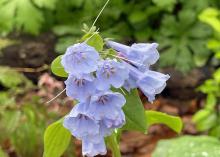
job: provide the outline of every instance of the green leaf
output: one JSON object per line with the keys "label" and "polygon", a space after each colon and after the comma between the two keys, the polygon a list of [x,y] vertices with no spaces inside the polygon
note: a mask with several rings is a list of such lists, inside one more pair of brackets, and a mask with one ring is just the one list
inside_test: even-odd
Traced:
{"label": "green leaf", "polygon": [[159,8],[163,8],[169,11],[173,11],[172,10],[175,5],[177,1],[175,0],[164,0],[166,1],[162,0],[152,0],[154,4],[155,3]]}
{"label": "green leaf", "polygon": [[199,18],[201,21],[206,23],[213,27],[214,30],[215,28],[215,31],[220,32],[220,18],[217,17],[220,15],[220,13],[217,9],[213,8],[208,8],[204,10],[199,16]]}
{"label": "green leaf", "polygon": [[51,65],[51,69],[53,73],[54,74],[61,77],[67,77],[68,75],[65,71],[62,65],[61,64],[61,59],[62,55],[59,56],[55,59],[53,61]]}
{"label": "green leaf", "polygon": [[[0,23],[0,27],[4,29],[0,31],[2,31],[5,33],[9,33],[9,32],[14,30],[15,27],[18,31],[22,30],[25,32],[30,33],[35,35],[39,33],[40,30],[44,20],[42,12],[29,0],[11,0],[3,3],[0,3],[0,12],[4,12],[4,14],[0,14],[0,19],[1,19]],[[30,12],[31,14],[31,19],[30,16]]]}
{"label": "green leaf", "polygon": [[71,134],[68,130],[63,127],[62,120],[60,120],[50,125],[46,130],[44,136],[44,157],[60,157],[64,152],[67,148],[69,144],[71,138]]}
{"label": "green leaf", "polygon": [[179,138],[168,140],[161,140],[158,144],[152,156],[153,157],[179,157],[177,156],[186,157],[219,157],[220,155],[220,143],[218,139],[216,138],[205,136],[184,136]]}
{"label": "green leaf", "polygon": [[198,123],[203,120],[207,118],[212,112],[211,110],[202,109],[197,112],[196,113],[193,117],[193,119],[192,119],[194,123]]}
{"label": "green leaf", "polygon": [[144,133],[146,133],[147,129],[147,124],[145,116],[144,108],[142,103],[139,97],[137,90],[131,90],[130,93],[129,93],[125,91],[125,94],[127,95],[124,95],[126,99],[126,103],[124,107],[123,108],[124,114],[125,112],[126,119],[126,123],[123,129],[128,130],[135,130],[140,131]]}
{"label": "green leaf", "polygon": [[211,35],[211,29],[206,25],[197,21],[197,15],[195,11],[191,9],[186,9],[179,11],[177,17],[169,15],[163,18],[159,33],[155,33],[155,39],[159,42],[160,46],[159,48],[162,52],[160,62],[160,67],[174,67],[178,70],[182,72],[188,72],[192,69],[196,67],[200,67],[205,65],[208,59],[211,54],[207,48],[206,45],[207,38]]}
{"label": "green leaf", "polygon": [[[217,125],[218,125],[217,117],[216,113],[212,112],[211,113],[202,119],[198,121],[196,121],[196,127],[198,131],[204,131],[208,130]],[[197,112],[196,115],[198,118],[198,114],[202,112]],[[194,120],[195,122],[195,117]]]}
{"label": "green leaf", "polygon": [[[16,24],[18,29],[21,30],[23,29],[26,32],[36,35],[39,33],[41,26],[44,20],[42,12],[35,7],[31,2],[30,0],[15,0],[13,1],[17,1],[17,6],[16,15],[15,20],[16,18]],[[30,16],[30,12],[31,14],[31,19]]]}
{"label": "green leaf", "polygon": [[31,82],[22,74],[10,68],[11,67],[0,66],[0,84],[1,84],[5,87],[9,88],[13,88],[17,87],[21,85],[31,86]]}
{"label": "green leaf", "polygon": [[82,39],[83,41],[88,40],[87,43],[89,45],[93,47],[98,51],[102,51],[103,49],[104,43],[102,37],[98,34],[94,34],[93,36],[93,33],[89,33],[85,35],[82,37]]}
{"label": "green leaf", "polygon": [[182,129],[183,125],[182,121],[180,117],[173,116],[163,113],[155,111],[145,111],[147,123],[148,125],[148,127],[154,124],[164,124],[166,125],[173,130],[178,133],[180,133]]}
{"label": "green leaf", "polygon": [[34,0],[34,3],[40,7],[43,8],[44,7],[50,9],[55,9],[56,4],[57,0]]}
{"label": "green leaf", "polygon": [[6,111],[4,112],[4,116],[2,118],[0,122],[1,122],[1,123],[0,127],[6,129],[4,130],[8,133],[13,133],[11,132],[15,131],[16,127],[18,126],[21,115],[21,112],[19,111],[14,110],[16,111]]}

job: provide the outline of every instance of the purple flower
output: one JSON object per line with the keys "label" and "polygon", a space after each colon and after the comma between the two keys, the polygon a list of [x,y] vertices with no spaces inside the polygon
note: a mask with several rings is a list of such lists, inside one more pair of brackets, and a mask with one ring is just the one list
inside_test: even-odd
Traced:
{"label": "purple flower", "polygon": [[111,85],[116,88],[118,88],[122,86],[127,78],[128,78],[128,74],[129,72],[127,68],[125,67],[123,63],[119,62],[118,62],[114,60],[106,59],[108,60],[101,61],[98,69],[96,73],[97,81],[97,88],[100,90],[105,90],[109,89]]}
{"label": "purple flower", "polygon": [[93,157],[94,156],[99,155],[97,154],[105,155],[107,152],[104,140],[104,137],[100,142],[96,143],[92,143],[91,141],[87,139],[83,139],[82,142],[82,150],[83,156]]}
{"label": "purple flower", "polygon": [[122,124],[123,122],[124,124],[124,117],[120,114],[122,114],[121,110],[122,106],[126,103],[126,101],[123,95],[119,93],[115,93],[109,91],[105,92],[101,92],[97,94],[92,96],[91,99],[88,109],[88,115],[95,119],[100,121],[103,120],[104,124],[107,120],[108,122],[109,123],[105,124],[107,127],[112,126],[116,125],[115,124],[119,125],[118,123]]}
{"label": "purple flower", "polygon": [[146,70],[144,73],[139,70],[133,66],[125,62],[124,63],[130,70],[130,74],[136,82],[137,85],[139,89],[143,90],[142,91],[151,103],[155,99],[155,95],[161,93],[164,88],[165,88],[166,84],[166,82],[170,77],[171,76],[167,75],[157,72],[149,70]]}
{"label": "purple flower", "polygon": [[79,44],[74,44],[74,45],[67,48],[66,52],[62,57],[61,63],[63,66],[66,72],[72,74],[76,75],[81,74],[88,74],[88,73],[96,71],[99,58],[100,58],[98,53],[94,48],[90,46],[85,43],[77,43]]}
{"label": "purple flower", "polygon": [[107,44],[110,47],[118,51],[118,54],[123,57],[130,61],[133,65],[137,66],[141,71],[145,71],[145,69],[148,69],[150,65],[155,64],[156,62],[159,58],[159,54],[157,50],[158,44],[156,43],[144,43],[132,44],[130,47],[116,42],[110,41],[108,41]]}
{"label": "purple flower", "polygon": [[90,74],[85,74],[77,76],[70,74],[65,82],[66,88],[66,92],[67,96],[72,97],[70,98],[76,99],[81,102],[83,102],[87,100],[96,90],[96,89],[94,81],[94,77]]}
{"label": "purple flower", "polygon": [[67,116],[65,116],[63,124],[65,128],[67,128],[72,134],[73,135],[79,139],[86,138],[99,134],[99,126],[98,122],[94,120],[90,117],[87,114],[87,110],[88,104],[86,103],[80,103],[76,105]]}

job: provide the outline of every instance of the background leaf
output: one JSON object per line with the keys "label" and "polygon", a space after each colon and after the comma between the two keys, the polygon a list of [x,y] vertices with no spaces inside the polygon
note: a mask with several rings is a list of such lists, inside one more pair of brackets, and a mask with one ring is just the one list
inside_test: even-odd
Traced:
{"label": "background leaf", "polygon": [[161,112],[153,111],[145,111],[148,127],[154,124],[164,124],[166,125],[173,130],[178,133],[180,133],[182,129],[183,125],[182,121],[180,117],[172,116]]}
{"label": "background leaf", "polygon": [[218,139],[212,137],[204,136],[199,136],[195,137],[191,136],[184,136],[179,138],[168,140],[161,140],[158,144],[154,153],[152,157],[176,157],[181,155],[181,157],[219,157],[220,155],[220,143]]}

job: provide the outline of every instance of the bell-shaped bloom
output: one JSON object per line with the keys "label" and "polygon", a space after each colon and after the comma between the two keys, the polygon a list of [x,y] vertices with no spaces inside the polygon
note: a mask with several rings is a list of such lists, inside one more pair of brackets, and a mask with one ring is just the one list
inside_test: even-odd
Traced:
{"label": "bell-shaped bloom", "polygon": [[[123,123],[123,116],[120,115],[122,106],[126,103],[126,101],[123,95],[119,93],[115,93],[108,91],[106,92],[101,92],[97,94],[92,96],[90,102],[88,109],[88,115],[95,119],[95,120],[109,120],[108,123],[109,121],[108,125],[104,124],[107,126],[111,126],[117,123]],[[102,121],[104,122],[106,121]]]}
{"label": "bell-shaped bloom", "polygon": [[148,101],[152,102],[155,98],[155,95],[161,93],[164,88],[165,88],[166,84],[166,82],[170,77],[171,76],[167,75],[157,72],[149,70],[145,71],[144,73],[139,70],[133,66],[125,62],[124,63],[130,70],[130,74],[136,81],[136,83],[138,87],[145,95],[148,99]]}
{"label": "bell-shaped bloom", "polygon": [[125,123],[125,115],[122,109],[120,111],[119,109],[119,114],[118,115],[114,120],[110,119],[105,119],[107,118],[103,119],[103,123],[109,128],[112,129],[121,128]]}
{"label": "bell-shaped bloom", "polygon": [[100,128],[98,122],[94,120],[90,117],[87,114],[87,110],[88,104],[86,103],[80,103],[76,105],[67,116],[65,116],[63,124],[65,128],[66,128],[71,132],[73,136],[77,137],[79,139],[84,139],[82,138],[90,139],[87,137],[91,137],[96,135],[99,134],[99,130]]}
{"label": "bell-shaped bloom", "polygon": [[138,67],[141,71],[145,71],[151,65],[155,64],[156,62],[159,58],[159,54],[157,50],[158,44],[156,43],[142,43],[132,44],[131,46],[127,46],[116,42],[110,41],[108,41],[107,44],[110,47],[116,50],[116,52],[117,50],[119,55],[125,58],[134,65]]}
{"label": "bell-shaped bloom", "polygon": [[169,75],[165,75],[161,73],[153,71],[147,70],[144,74],[137,82],[138,87],[142,90],[143,93],[147,96],[149,101],[152,102],[155,100],[155,95],[161,93],[165,87],[166,86],[166,82],[170,77]]}
{"label": "bell-shaped bloom", "polygon": [[125,81],[124,85],[123,86],[129,93],[131,89],[137,88],[137,85],[136,80],[133,76],[129,74],[129,78],[126,80]]}
{"label": "bell-shaped bloom", "polygon": [[62,56],[61,63],[67,73],[73,74],[75,75],[87,73],[86,74],[96,71],[98,65],[99,55],[95,48],[90,46],[85,43],[77,43],[79,44],[75,44],[72,46],[68,47],[64,55]]}
{"label": "bell-shaped bloom", "polygon": [[96,143],[94,143],[87,139],[83,139],[82,142],[82,152],[83,156],[92,157],[93,157],[100,154],[101,155],[105,155],[107,153],[106,146],[104,140],[104,138],[102,138],[102,140],[100,142]]}
{"label": "bell-shaped bloom", "polygon": [[85,74],[77,76],[70,74],[65,82],[66,88],[66,92],[67,96],[68,96],[81,102],[85,102],[96,90],[95,82],[94,81],[94,77],[90,74]]}
{"label": "bell-shaped bloom", "polygon": [[128,70],[124,65],[124,64],[115,60],[107,59],[108,60],[101,61],[99,65],[99,67],[96,73],[97,80],[96,81],[97,89],[102,90],[106,90],[110,88],[111,86],[111,85],[116,88],[120,88],[124,83],[127,78],[128,80],[128,76],[129,72]]}

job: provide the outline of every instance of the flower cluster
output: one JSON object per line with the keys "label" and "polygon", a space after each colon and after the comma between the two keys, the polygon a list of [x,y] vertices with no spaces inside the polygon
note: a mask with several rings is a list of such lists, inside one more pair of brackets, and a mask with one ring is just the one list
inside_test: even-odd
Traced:
{"label": "flower cluster", "polygon": [[122,127],[125,123],[125,116],[122,108],[126,101],[123,95],[117,92],[113,92],[110,88],[125,88],[128,92],[134,88],[139,88],[147,96],[149,101],[153,101],[155,99],[155,95],[161,92],[164,88],[169,77],[170,76],[149,70],[149,66],[155,63],[159,57],[157,50],[157,44],[133,44],[131,47],[111,41],[107,41],[107,46],[115,50],[117,54],[114,59],[106,58],[102,58],[94,48],[86,44],[85,42],[76,44],[67,48],[66,52],[63,56],[61,62],[65,70],[69,74],[67,79],[65,82],[67,96],[77,100],[79,102],[65,118],[64,121],[64,127],[71,131],[72,135],[81,140],[82,140],[82,149],[83,155],[92,156],[100,154],[106,154],[106,148],[104,140],[105,137],[110,135],[114,129]]}

